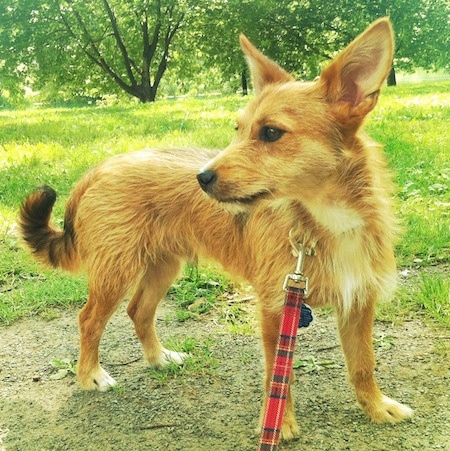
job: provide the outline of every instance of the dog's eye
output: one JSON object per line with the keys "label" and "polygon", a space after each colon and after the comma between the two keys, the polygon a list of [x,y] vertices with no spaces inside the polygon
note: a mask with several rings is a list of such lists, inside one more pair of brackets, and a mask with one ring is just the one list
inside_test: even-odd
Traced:
{"label": "dog's eye", "polygon": [[265,126],[260,129],[259,137],[262,141],[267,142],[274,142],[278,140],[284,135],[285,131],[282,130],[276,127],[270,126]]}

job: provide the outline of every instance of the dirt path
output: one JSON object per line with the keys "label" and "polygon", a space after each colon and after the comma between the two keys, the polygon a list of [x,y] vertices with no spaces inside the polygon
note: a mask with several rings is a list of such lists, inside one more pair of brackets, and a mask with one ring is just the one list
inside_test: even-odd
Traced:
{"label": "dirt path", "polygon": [[[102,345],[102,358],[105,367],[119,382],[121,388],[104,394],[81,392],[72,375],[59,380],[53,379],[56,370],[48,363],[57,359],[77,359],[78,335],[75,310],[63,311],[55,320],[29,319],[0,329],[0,450],[123,450],[244,451],[256,449],[257,437],[254,433],[261,401],[261,376],[262,362],[259,341],[256,337],[232,334],[212,317],[180,323],[174,319],[175,312],[169,301],[160,313],[158,322],[162,337],[194,337],[200,347],[205,345],[218,362],[218,367],[204,375],[191,373],[163,379],[150,375],[142,359],[140,347],[124,310],[118,312],[108,327]],[[298,441],[280,446],[280,450],[381,450],[450,450],[450,331],[429,327],[418,320],[408,321],[399,326],[377,323],[375,332],[379,383],[387,394],[408,404],[416,410],[415,419],[405,424],[381,426],[371,424],[361,413],[347,384],[343,359],[337,343],[334,318],[317,311],[315,323],[299,337],[297,360],[313,356],[306,368],[299,368],[294,388],[297,404],[297,415],[304,435]],[[330,359],[332,365],[320,365]]]}

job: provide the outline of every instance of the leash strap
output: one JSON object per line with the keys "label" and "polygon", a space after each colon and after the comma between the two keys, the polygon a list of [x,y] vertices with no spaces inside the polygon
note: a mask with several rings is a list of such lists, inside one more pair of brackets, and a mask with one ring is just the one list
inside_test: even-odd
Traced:
{"label": "leash strap", "polygon": [[[301,314],[304,298],[308,295],[309,279],[303,275],[304,256],[312,256],[316,254],[314,248],[305,247],[302,243],[295,241],[291,230],[288,235],[292,247],[293,255],[297,257],[297,263],[294,273],[287,275],[284,282],[283,289],[286,293],[284,306],[280,325],[279,336],[270,386],[261,433],[258,451],[276,451],[280,439],[282,423],[289,391],[289,385],[292,372],[294,352],[298,326],[301,322]],[[312,318],[305,314],[306,327]],[[311,311],[308,307],[309,312],[311,315]]]}
{"label": "leash strap", "polygon": [[301,310],[306,289],[289,286],[286,290],[285,301],[280,327],[279,339],[278,342],[269,393],[266,406],[264,420],[260,438],[259,451],[276,451],[280,438],[281,427],[283,419],[287,398],[289,391],[289,385],[291,376],[297,331],[301,315]]}

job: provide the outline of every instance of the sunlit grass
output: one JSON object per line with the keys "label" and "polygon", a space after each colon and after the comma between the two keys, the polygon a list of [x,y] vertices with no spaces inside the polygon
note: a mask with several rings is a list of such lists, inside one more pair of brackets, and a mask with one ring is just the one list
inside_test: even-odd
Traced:
{"label": "sunlit grass", "polygon": [[450,135],[449,131],[450,115],[450,82],[425,85],[409,85],[384,90],[380,103],[368,124],[367,128],[371,135],[384,145],[397,186],[398,215],[402,222],[403,230],[402,238],[397,251],[400,264],[411,264],[414,260],[427,264],[442,261],[448,261],[450,253]]}
{"label": "sunlit grass", "polygon": [[[381,320],[396,323],[402,322],[407,318],[411,317],[411,312],[419,312],[424,318],[431,319],[437,323],[447,328],[450,328],[450,280],[448,275],[435,271],[429,269],[418,274],[408,274],[406,275],[410,280],[407,286],[401,284],[392,302],[386,302],[378,305],[377,314],[377,318]],[[409,273],[408,269],[402,272]]]}
{"label": "sunlit grass", "polygon": [[1,257],[0,262],[0,323],[8,324],[21,317],[31,315],[46,314],[50,309],[83,303],[86,298],[86,281],[84,276],[72,277],[54,270],[44,270],[21,249],[17,246],[17,242],[13,236],[4,234],[0,242]]}
{"label": "sunlit grass", "polygon": [[166,345],[172,350],[189,354],[181,366],[176,363],[170,363],[162,368],[158,369],[148,369],[148,376],[158,385],[164,385],[169,381],[181,377],[185,378],[190,376],[203,377],[210,377],[217,375],[217,371],[219,367],[219,362],[211,349],[214,344],[211,340],[207,340],[200,343],[193,337],[186,337],[182,338],[171,338],[166,341]]}
{"label": "sunlit grass", "polygon": [[0,112],[2,131],[0,138],[0,177],[6,182],[1,192],[1,204],[16,208],[20,201],[33,187],[44,182],[55,186],[60,194],[67,195],[73,185],[80,175],[98,162],[111,155],[148,147],[172,147],[176,146],[222,148],[229,142],[233,133],[236,111],[244,102],[240,97],[226,99],[211,99],[201,100],[195,99],[167,100],[155,104],[100,108],[51,109],[5,112]]}
{"label": "sunlit grass", "polygon": [[[15,222],[19,206],[26,195],[37,185],[44,183],[54,186],[59,196],[55,209],[55,222],[61,223],[66,199],[75,182],[92,166],[111,155],[147,147],[172,147],[176,146],[224,148],[233,137],[236,112],[250,100],[239,97],[167,100],[148,105],[130,105],[99,108],[48,109],[0,112],[0,322],[8,323],[25,315],[40,313],[60,305],[81,304],[85,299],[87,290],[84,278],[73,278],[56,271],[43,271],[20,247],[16,234]],[[398,188],[396,195],[398,214],[403,226],[403,234],[397,250],[400,265],[426,265],[449,261],[450,255],[449,210],[450,146],[448,129],[450,109],[450,83],[437,83],[384,89],[380,102],[368,121],[367,128],[371,136],[384,145]],[[186,316],[192,316],[214,308],[214,288],[204,302],[197,302],[198,289],[204,289],[205,280],[200,276],[198,287],[195,280],[185,279],[175,290],[188,291],[190,283],[194,294],[185,294],[188,304],[193,306]],[[222,279],[208,274],[206,279],[219,281],[221,290],[227,284]]]}

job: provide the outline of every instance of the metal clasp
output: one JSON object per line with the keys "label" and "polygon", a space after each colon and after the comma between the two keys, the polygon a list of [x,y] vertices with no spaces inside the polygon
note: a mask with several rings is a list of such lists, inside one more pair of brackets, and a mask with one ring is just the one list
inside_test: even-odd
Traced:
{"label": "metal clasp", "polygon": [[310,248],[303,245],[303,243],[300,243],[294,240],[292,234],[292,229],[289,233],[289,241],[292,247],[292,251],[293,255],[297,257],[297,262],[295,270],[293,274],[288,274],[285,279],[283,287],[283,291],[287,291],[291,286],[288,282],[292,282],[296,285],[295,288],[303,289],[305,298],[307,296],[309,288],[309,278],[303,274],[304,258],[307,254],[309,256],[314,256],[315,252],[314,248]]}

